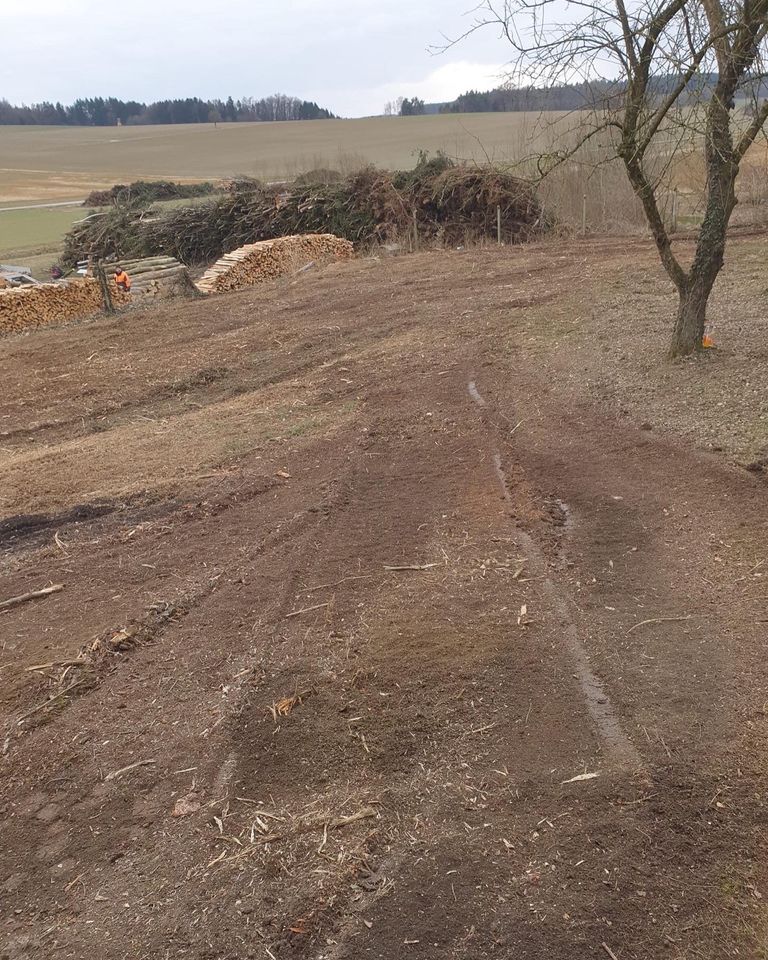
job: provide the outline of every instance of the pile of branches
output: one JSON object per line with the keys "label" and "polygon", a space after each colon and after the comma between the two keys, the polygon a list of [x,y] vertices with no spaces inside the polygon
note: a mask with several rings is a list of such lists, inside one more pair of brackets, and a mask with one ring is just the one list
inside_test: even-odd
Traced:
{"label": "pile of branches", "polygon": [[170,181],[137,181],[128,185],[118,184],[106,191],[93,191],[83,203],[83,207],[98,207],[109,206],[121,203],[129,203],[146,206],[151,203],[163,200],[190,199],[209,196],[216,191],[216,185],[210,182],[183,184]]}
{"label": "pile of branches", "polygon": [[118,203],[109,211],[76,225],[66,239],[64,259],[68,264],[88,256],[105,259],[169,255],[188,265],[206,264],[245,244],[294,234],[329,233],[348,240],[365,249],[386,242],[408,242],[416,226],[420,244],[438,243],[456,245],[497,238],[497,208],[501,208],[503,242],[523,242],[543,230],[541,206],[531,185],[498,168],[456,164],[444,157],[422,158],[415,170],[393,174],[370,166],[344,179],[318,183],[302,178],[289,185],[266,186],[254,181],[238,181],[226,192],[198,205],[162,210]]}

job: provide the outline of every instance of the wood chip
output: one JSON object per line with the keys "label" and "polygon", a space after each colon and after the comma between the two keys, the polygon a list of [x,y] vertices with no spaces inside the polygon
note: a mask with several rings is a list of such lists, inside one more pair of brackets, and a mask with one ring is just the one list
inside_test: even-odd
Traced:
{"label": "wood chip", "polygon": [[562,782],[562,784],[567,784],[591,780],[600,776],[598,772],[593,773],[585,773],[574,777],[568,780]]}
{"label": "wood chip", "polygon": [[287,619],[330,606],[331,601],[327,602],[300,609],[289,613],[285,615],[285,619]]}
{"label": "wood chip", "polygon": [[112,772],[105,777],[105,781],[112,781],[135,769],[145,766],[154,765],[157,761],[153,759],[149,759],[147,760],[141,760]]}
{"label": "wood chip", "polygon": [[637,623],[627,631],[627,636],[639,628],[646,625],[670,622],[682,622],[692,619],[692,615],[685,615],[687,616],[653,618],[641,621]]}

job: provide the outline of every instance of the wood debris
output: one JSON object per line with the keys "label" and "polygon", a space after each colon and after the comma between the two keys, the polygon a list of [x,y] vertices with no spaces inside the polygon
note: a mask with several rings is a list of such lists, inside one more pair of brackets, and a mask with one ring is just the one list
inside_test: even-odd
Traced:
{"label": "wood debris", "polygon": [[349,816],[335,818],[331,820],[321,819],[310,821],[300,821],[295,824],[294,828],[277,832],[259,835],[251,833],[251,845],[230,857],[219,857],[215,862],[230,863],[249,856],[256,847],[262,845],[317,831],[325,833],[345,827],[365,819],[378,818],[378,811],[372,807],[365,807],[356,813]]}
{"label": "wood debris", "polygon": [[300,615],[306,613],[318,610],[330,606],[331,601],[314,605],[308,607],[293,611],[285,615],[285,619],[289,619]]}
{"label": "wood debris", "polygon": [[64,588],[64,584],[56,584],[51,586],[10,598],[4,601],[0,602],[0,610],[8,609],[22,603],[36,599],[40,599],[61,592]]}
{"label": "wood debris", "polygon": [[283,698],[270,706],[269,711],[273,718],[276,724],[279,717],[287,717],[297,705],[301,704],[306,697],[310,695],[313,691],[309,689],[301,692],[297,692],[292,696]]}
{"label": "wood debris", "polygon": [[201,804],[200,799],[196,793],[192,792],[176,801],[171,815],[176,818],[190,815],[200,810]]}
{"label": "wood debris", "polygon": [[57,694],[38,704],[30,710],[25,713],[16,720],[16,724],[20,724],[25,720],[48,707],[67,695],[76,688],[85,683],[85,678],[84,678],[73,683]]}
{"label": "wood debris", "polygon": [[591,773],[586,773],[575,776],[565,781],[561,781],[563,785],[577,782],[581,782],[591,780],[599,777],[599,772],[593,772]]}
{"label": "wood debris", "polygon": [[627,636],[636,630],[643,626],[654,624],[670,622],[683,622],[692,619],[692,615],[687,615],[685,616],[652,618],[638,622],[627,631]]}
{"label": "wood debris", "polygon": [[127,773],[144,766],[154,765],[157,761],[153,759],[149,759],[136,762],[112,772],[105,777],[105,781],[112,781],[117,779]]}

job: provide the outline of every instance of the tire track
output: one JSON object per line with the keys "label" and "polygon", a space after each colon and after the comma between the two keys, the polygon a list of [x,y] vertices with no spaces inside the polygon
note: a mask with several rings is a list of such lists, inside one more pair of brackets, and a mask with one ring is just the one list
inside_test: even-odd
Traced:
{"label": "tire track", "polygon": [[[546,559],[537,541],[518,524],[514,533],[537,568],[542,579],[543,592],[561,624],[566,648],[571,659],[575,676],[578,682],[589,713],[612,761],[618,767],[637,771],[643,769],[643,763],[637,749],[623,728],[604,685],[591,668],[588,655],[579,635],[578,629],[571,616],[567,602],[556,583],[549,576]],[[499,450],[494,443],[492,451],[492,459],[497,482],[505,502],[513,503]],[[466,388],[472,401],[480,410],[484,424],[489,425],[487,404],[474,379],[470,378]],[[563,505],[570,524],[574,522],[566,505]]]}

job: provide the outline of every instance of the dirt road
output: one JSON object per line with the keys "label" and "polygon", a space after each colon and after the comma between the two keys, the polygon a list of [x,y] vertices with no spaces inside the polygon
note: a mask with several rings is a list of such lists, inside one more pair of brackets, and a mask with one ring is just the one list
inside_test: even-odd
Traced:
{"label": "dirt road", "polygon": [[[647,421],[649,408],[626,411],[578,392],[574,353],[545,352],[529,325],[572,295],[589,299],[589,279],[573,247],[558,251],[433,255],[337,267],[259,292],[228,295],[6,341],[0,347],[0,539],[3,599],[54,583],[62,592],[0,611],[0,709],[3,713],[0,848],[2,958],[462,958],[741,958],[765,956],[765,556],[768,513],[763,480]],[[600,282],[616,281],[639,251],[603,249]]]}

